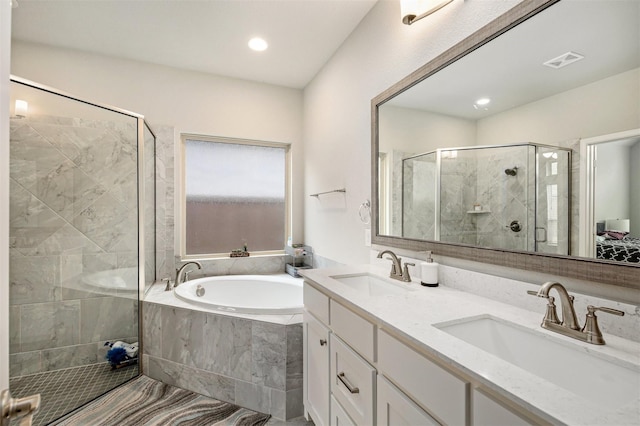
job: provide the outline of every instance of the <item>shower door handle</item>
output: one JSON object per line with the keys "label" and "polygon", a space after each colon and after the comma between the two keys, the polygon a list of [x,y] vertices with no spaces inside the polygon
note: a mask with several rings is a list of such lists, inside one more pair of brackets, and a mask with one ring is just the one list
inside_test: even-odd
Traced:
{"label": "shower door handle", "polygon": [[31,426],[33,415],[37,412],[40,407],[40,403],[41,399],[40,394],[36,394],[21,398],[13,398],[8,390],[4,389],[1,393],[1,409],[0,426],[8,426],[11,420],[19,420],[18,426]]}
{"label": "shower door handle", "polygon": [[[536,227],[536,242],[546,242],[547,240],[547,233],[546,228],[542,227]],[[543,231],[543,238],[539,238],[540,232],[538,231]]]}

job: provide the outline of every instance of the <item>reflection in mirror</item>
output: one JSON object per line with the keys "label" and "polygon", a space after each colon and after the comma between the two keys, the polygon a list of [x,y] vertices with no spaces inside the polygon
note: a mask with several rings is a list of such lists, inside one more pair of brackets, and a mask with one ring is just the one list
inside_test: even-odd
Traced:
{"label": "reflection in mirror", "polygon": [[391,218],[401,218],[399,234],[406,238],[468,244],[473,246],[563,254],[568,254],[570,237],[569,220],[570,150],[531,144],[440,149],[429,153],[403,158],[400,171],[392,173],[402,184],[402,202],[392,214]]}
{"label": "reflection in mirror", "polygon": [[378,182],[378,235],[411,240],[448,242],[478,247],[586,257],[634,263],[640,263],[640,58],[640,2],[634,0],[577,2],[564,0],[553,5],[414,85],[411,81],[377,103],[378,164],[373,178]]}

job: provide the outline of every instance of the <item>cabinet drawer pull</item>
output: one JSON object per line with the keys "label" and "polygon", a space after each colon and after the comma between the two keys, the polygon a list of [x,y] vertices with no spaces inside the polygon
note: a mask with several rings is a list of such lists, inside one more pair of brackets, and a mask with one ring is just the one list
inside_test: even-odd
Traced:
{"label": "cabinet drawer pull", "polygon": [[327,344],[327,340],[325,339],[320,339],[320,341],[319,341],[321,346],[323,346]]}
{"label": "cabinet drawer pull", "polygon": [[357,387],[353,387],[349,382],[346,377],[344,372],[340,372],[337,376],[338,378],[349,391],[350,393],[354,394],[359,393],[359,388]]}

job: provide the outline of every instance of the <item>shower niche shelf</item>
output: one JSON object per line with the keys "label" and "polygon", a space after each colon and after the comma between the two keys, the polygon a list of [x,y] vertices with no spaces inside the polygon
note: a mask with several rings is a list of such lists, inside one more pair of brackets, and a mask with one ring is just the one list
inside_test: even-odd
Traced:
{"label": "shower niche shelf", "polygon": [[482,214],[491,213],[491,211],[489,210],[470,210],[465,213],[472,214]]}

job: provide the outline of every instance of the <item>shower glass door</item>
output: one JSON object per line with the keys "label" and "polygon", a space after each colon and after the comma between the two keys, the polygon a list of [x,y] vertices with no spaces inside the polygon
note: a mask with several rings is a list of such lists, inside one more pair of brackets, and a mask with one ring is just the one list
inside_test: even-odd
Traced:
{"label": "shower glass door", "polygon": [[11,106],[19,99],[28,103],[27,110],[13,112],[10,125],[10,391],[15,398],[37,393],[42,395],[42,406],[34,424],[46,424],[62,416],[138,374],[137,360],[139,283],[138,148],[140,117],[77,100],[46,88],[17,79],[10,84]]}
{"label": "shower glass door", "polygon": [[570,203],[570,151],[552,147],[536,146],[537,151],[536,156],[536,209],[535,240],[537,252],[569,255],[570,246],[570,225],[569,221]]}

